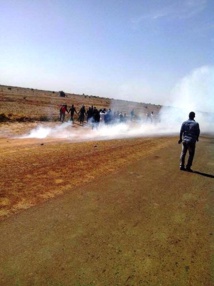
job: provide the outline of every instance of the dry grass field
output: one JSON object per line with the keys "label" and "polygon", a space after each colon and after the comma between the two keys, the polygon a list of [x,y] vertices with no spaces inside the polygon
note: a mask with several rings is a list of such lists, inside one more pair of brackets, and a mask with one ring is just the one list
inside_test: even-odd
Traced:
{"label": "dry grass field", "polygon": [[[213,260],[214,238],[213,217],[214,139],[212,135],[202,134],[197,147],[193,173],[179,171],[179,161],[180,147],[177,143],[177,138],[168,136],[154,137],[125,138],[106,140],[93,140],[75,141],[65,138],[19,138],[20,135],[27,134],[38,125],[46,127],[61,126],[58,120],[60,104],[66,103],[69,107],[72,103],[79,109],[83,103],[86,107],[93,105],[99,108],[114,108],[128,114],[134,107],[136,114],[145,115],[148,111],[157,113],[161,107],[144,103],[139,104],[89,96],[68,94],[66,98],[61,98],[58,93],[11,87],[0,86],[0,248],[0,286],[26,285],[81,286],[97,285],[110,286],[114,285],[129,286],[143,285],[156,286],[214,286]],[[79,135],[87,131],[76,121],[73,125],[68,127],[71,133],[78,130]]]}
{"label": "dry grass field", "polygon": [[[0,86],[0,104],[1,159],[3,164],[1,182],[1,202],[0,219],[19,210],[28,208],[58,194],[62,194],[64,190],[77,186],[81,183],[90,181],[91,178],[95,178],[96,169],[99,169],[99,174],[106,173],[105,168],[115,170],[115,166],[120,166],[123,160],[125,148],[130,145],[136,149],[137,144],[128,141],[118,140],[112,140],[110,150],[106,152],[105,147],[110,142],[99,142],[99,148],[97,148],[98,142],[87,142],[83,144],[71,144],[57,140],[46,139],[45,145],[39,140],[25,140],[15,139],[13,138],[27,133],[38,125],[46,127],[59,126],[59,109],[62,104],[67,104],[69,108],[73,103],[78,111],[83,104],[87,107],[94,105],[99,109],[104,108],[108,109],[114,107],[114,111],[126,112],[128,115],[134,107],[135,114],[144,114],[152,111],[158,113],[160,106],[115,100],[84,95],[66,94],[66,97],[60,97],[58,92],[45,91],[15,87]],[[80,129],[80,132],[84,132],[78,122],[78,117],[75,113],[75,124],[69,129]],[[64,162],[55,163],[56,153]],[[66,178],[62,179],[63,170],[66,171]],[[50,173],[56,178],[49,180]],[[128,151],[131,158],[135,152]],[[105,155],[105,166],[103,163],[102,155]],[[66,122],[71,117],[66,113]],[[106,167],[108,160],[112,167]],[[89,163],[86,158],[90,158]],[[91,153],[89,157],[87,153]],[[29,187],[33,182],[33,186]]]}
{"label": "dry grass field", "polygon": [[16,87],[0,86],[0,121],[9,121],[11,122],[16,121],[20,122],[35,121],[57,121],[59,117],[59,107],[63,104],[67,104],[69,108],[73,103],[78,111],[84,103],[87,108],[92,105],[97,107],[97,109],[112,108],[116,111],[129,113],[134,107],[136,115],[137,114],[141,113],[145,115],[148,112],[154,111],[156,113],[158,112],[161,106],[144,103],[129,102],[120,100],[109,99],[91,95],[79,95],[66,93],[66,97],[60,97],[59,92],[38,90]]}

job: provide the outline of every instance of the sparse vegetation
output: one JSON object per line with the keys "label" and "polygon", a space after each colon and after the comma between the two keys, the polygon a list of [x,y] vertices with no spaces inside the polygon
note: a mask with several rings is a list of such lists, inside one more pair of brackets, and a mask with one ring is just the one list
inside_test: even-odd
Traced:
{"label": "sparse vegetation", "polygon": [[50,121],[50,117],[49,119],[48,116],[42,116],[38,119],[41,121],[47,122]]}
{"label": "sparse vegetation", "polygon": [[59,92],[60,97],[66,97],[66,94],[62,91]]}
{"label": "sparse vegetation", "polygon": [[[138,103],[129,101],[106,98],[101,97],[93,95],[87,95],[84,93],[80,95],[76,94],[67,94],[63,91],[58,92],[52,91],[37,90],[29,88],[13,87],[4,86],[0,86],[0,114],[3,114],[0,119],[0,122],[8,122],[6,121],[14,122],[16,121],[21,122],[44,121],[54,121],[58,120],[59,112],[59,108],[61,105],[66,103],[70,107],[73,103],[78,111],[83,103],[87,108],[92,105],[98,108],[105,108],[107,109],[112,108],[112,103],[115,111],[123,111],[128,114],[134,107],[136,114],[142,114],[144,109],[144,104],[142,107],[142,103]],[[155,105],[151,105],[148,107],[148,111],[152,111],[159,110]],[[63,96],[58,96],[61,94]]]}
{"label": "sparse vegetation", "polygon": [[10,118],[9,118],[3,113],[1,114],[0,115],[0,122],[6,122],[10,120]]}

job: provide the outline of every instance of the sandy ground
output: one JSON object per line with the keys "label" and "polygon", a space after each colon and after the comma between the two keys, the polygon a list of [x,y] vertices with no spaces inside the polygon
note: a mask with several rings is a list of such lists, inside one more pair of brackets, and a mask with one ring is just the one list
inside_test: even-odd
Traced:
{"label": "sandy ground", "polygon": [[194,173],[179,171],[179,157],[181,146],[177,144],[177,138],[171,137],[126,139],[72,143],[66,140],[46,139],[12,139],[9,134],[22,134],[27,125],[5,125],[1,129],[0,148],[1,167],[0,172],[0,196],[1,202],[0,221],[0,285],[145,285],[154,285],[205,286],[214,285],[213,264],[214,231],[213,227],[214,177],[214,137],[202,135],[197,146],[195,159],[193,167]]}

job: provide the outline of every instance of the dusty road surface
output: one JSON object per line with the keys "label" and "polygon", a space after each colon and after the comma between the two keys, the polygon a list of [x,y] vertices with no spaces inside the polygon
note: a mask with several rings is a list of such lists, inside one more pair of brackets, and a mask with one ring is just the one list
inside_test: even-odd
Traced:
{"label": "dusty road surface", "polygon": [[84,286],[93,285],[113,286],[120,285],[209,286],[214,285],[214,260],[213,253],[214,243],[213,212],[214,194],[214,137],[202,135],[197,146],[193,168],[196,172],[190,173],[179,170],[179,157],[181,146],[176,143],[178,138],[172,137],[127,139],[91,142],[73,143],[64,140],[12,139],[6,136],[0,139],[0,156],[1,160],[0,179],[1,210],[0,215],[0,285],[4,286],[22,285],[51,285],[55,286],[64,285]]}

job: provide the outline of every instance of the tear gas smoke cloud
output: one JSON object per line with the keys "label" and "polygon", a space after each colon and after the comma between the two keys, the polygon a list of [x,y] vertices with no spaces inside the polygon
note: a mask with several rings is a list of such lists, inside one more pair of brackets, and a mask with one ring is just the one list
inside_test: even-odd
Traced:
{"label": "tear gas smoke cloud", "polygon": [[50,127],[38,126],[34,129],[29,132],[31,133],[21,136],[21,138],[37,138],[39,139],[50,138],[67,139],[73,141],[78,141],[101,140],[107,140],[123,138],[133,137],[154,136],[164,134],[168,134],[167,130],[163,128],[164,129],[158,128],[158,134],[157,131],[157,126],[160,124],[154,125],[156,124],[146,123],[142,124],[140,121],[136,123],[121,123],[109,125],[101,124],[96,129],[92,129],[90,125],[85,126],[77,130],[72,128],[72,122],[66,122],[52,128]]}
{"label": "tear gas smoke cloud", "polygon": [[179,127],[181,122],[188,118],[189,111],[193,111],[197,114],[195,120],[199,122],[201,131],[208,133],[214,133],[214,66],[204,66],[195,70],[180,81],[175,87],[171,94],[170,99],[164,106],[171,106],[171,108],[167,107],[163,107],[161,110],[161,118],[162,122],[165,122],[168,126],[172,123],[177,128]]}
{"label": "tear gas smoke cloud", "polygon": [[[55,128],[39,126],[34,129],[28,134],[21,137],[24,138],[62,138],[74,141],[95,140],[106,140],[133,137],[139,137],[167,135],[178,135],[180,130],[181,123],[187,119],[190,111],[195,111],[196,115],[195,119],[199,122],[201,131],[203,133],[214,133],[214,67],[202,67],[195,70],[190,74],[181,80],[175,87],[171,95],[169,100],[160,111],[159,115],[155,114],[152,122],[144,117],[139,116],[139,120],[135,122],[129,121],[122,123],[107,125],[101,123],[98,128],[92,130],[91,126],[87,126],[77,129],[72,127],[72,122],[67,122],[53,127]],[[110,108],[114,109],[114,105]]]}

